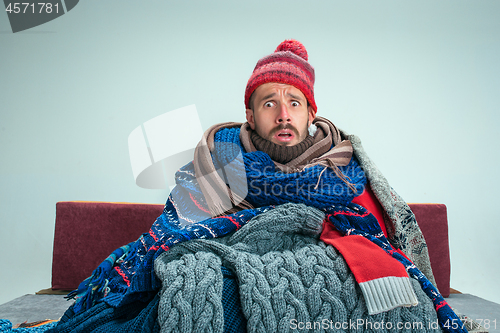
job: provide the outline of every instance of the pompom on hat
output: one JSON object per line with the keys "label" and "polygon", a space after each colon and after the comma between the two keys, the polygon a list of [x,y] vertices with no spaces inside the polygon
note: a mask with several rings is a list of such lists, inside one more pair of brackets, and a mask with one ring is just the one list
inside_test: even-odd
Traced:
{"label": "pompom on hat", "polygon": [[279,44],[274,53],[260,59],[257,63],[251,76],[248,81],[245,92],[245,107],[250,110],[250,99],[252,94],[260,85],[271,82],[288,84],[293,86],[300,90],[305,96],[309,104],[316,115],[317,107],[314,98],[314,88],[315,76],[314,69],[308,62],[308,56],[307,51],[303,44],[298,41],[292,39],[286,40]]}

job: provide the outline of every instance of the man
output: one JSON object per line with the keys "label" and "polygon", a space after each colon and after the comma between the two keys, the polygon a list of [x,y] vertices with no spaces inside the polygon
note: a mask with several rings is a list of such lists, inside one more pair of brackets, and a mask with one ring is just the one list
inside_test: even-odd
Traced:
{"label": "man", "polygon": [[[437,322],[446,330],[446,323],[459,320],[427,278],[433,279],[426,253],[416,257],[412,248],[426,246],[412,213],[365,154],[358,139],[341,132],[327,119],[316,117],[317,107],[314,98],[314,70],[309,63],[306,48],[298,41],[288,40],[280,44],[274,53],[259,60],[248,82],[245,93],[246,124],[226,123],[213,126],[205,134],[196,150],[193,162],[180,169],[176,175],[177,185],[171,192],[163,213],[139,240],[116,250],[73,294],[77,300],[54,331],[150,331],[237,332],[241,331],[286,332],[298,329],[309,331],[385,330],[438,331]],[[392,229],[390,237],[386,230],[386,224]]]}
{"label": "man", "polygon": [[298,42],[291,40],[280,44],[274,53],[259,60],[248,82],[245,93],[246,118],[250,126],[260,137],[284,146],[293,146],[302,142],[307,137],[307,129],[311,124],[316,115],[317,109],[314,98],[313,88],[315,77],[314,70],[307,61],[308,57],[305,47]]}

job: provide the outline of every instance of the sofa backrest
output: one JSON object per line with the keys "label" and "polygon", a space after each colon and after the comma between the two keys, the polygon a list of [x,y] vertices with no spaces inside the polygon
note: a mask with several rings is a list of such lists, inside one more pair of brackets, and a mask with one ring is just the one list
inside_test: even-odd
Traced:
{"label": "sofa backrest", "polygon": [[56,219],[53,252],[52,275],[52,290],[75,290],[84,279],[90,276],[94,269],[114,250],[122,246],[138,239],[141,234],[149,231],[150,227],[163,210],[163,204],[139,204],[121,203],[68,201],[70,202],[57,202],[56,207]]}
{"label": "sofa backrest", "polygon": [[410,203],[409,205],[414,214],[426,241],[428,249],[431,265],[438,289],[444,297],[448,297],[450,293],[450,277],[451,269],[449,247],[447,212],[445,204],[421,204],[423,203],[413,204]]}

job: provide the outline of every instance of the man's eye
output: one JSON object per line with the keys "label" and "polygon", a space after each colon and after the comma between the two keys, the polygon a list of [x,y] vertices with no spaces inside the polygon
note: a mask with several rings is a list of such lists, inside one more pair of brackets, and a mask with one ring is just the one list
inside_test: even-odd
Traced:
{"label": "man's eye", "polygon": [[272,107],[274,105],[273,102],[267,102],[263,105],[266,107]]}
{"label": "man's eye", "polygon": [[299,102],[295,101],[292,101],[291,104],[292,106],[296,107],[300,105]]}

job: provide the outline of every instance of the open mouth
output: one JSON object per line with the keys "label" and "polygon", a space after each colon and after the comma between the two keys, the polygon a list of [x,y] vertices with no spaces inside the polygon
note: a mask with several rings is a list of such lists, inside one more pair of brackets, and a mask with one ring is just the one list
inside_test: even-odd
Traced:
{"label": "open mouth", "polygon": [[295,136],[294,132],[290,129],[284,129],[276,132],[275,136],[276,140],[277,140],[281,142],[288,142],[292,140]]}

